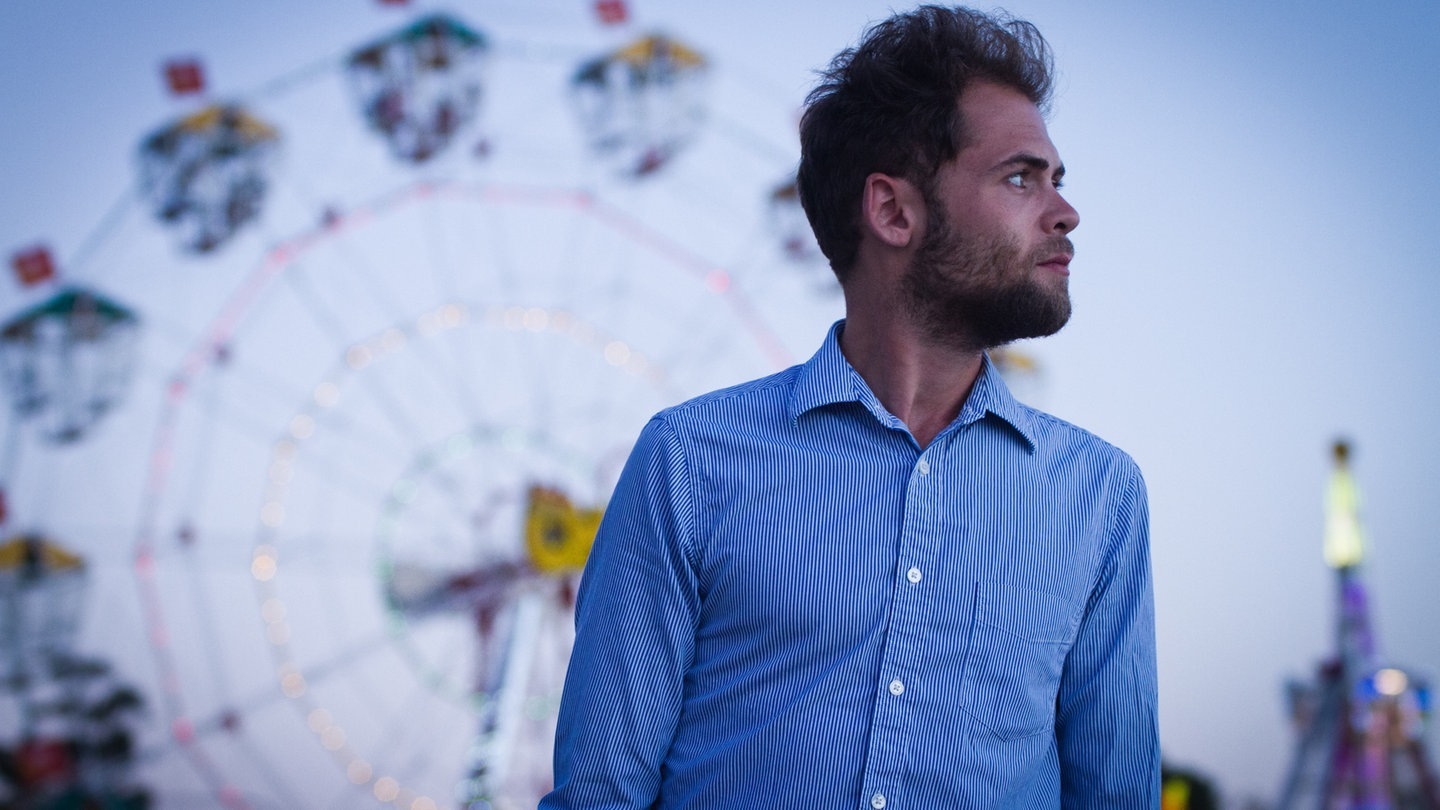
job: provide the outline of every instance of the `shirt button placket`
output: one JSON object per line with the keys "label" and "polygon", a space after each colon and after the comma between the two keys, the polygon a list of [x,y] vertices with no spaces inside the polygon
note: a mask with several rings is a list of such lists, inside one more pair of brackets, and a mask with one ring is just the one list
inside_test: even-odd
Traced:
{"label": "shirt button placket", "polygon": [[[906,688],[904,681],[895,676],[886,686],[886,690],[895,698],[903,695]],[[878,790],[870,794],[870,804],[871,810],[884,810],[888,803],[885,794]],[[904,578],[913,585],[918,585],[923,576],[919,566],[913,565],[904,572]],[[923,478],[930,475],[930,461],[925,458],[921,458],[914,465],[914,473]],[[881,709],[877,707],[877,715],[890,715],[890,725],[896,723],[896,712],[904,712],[899,702],[891,709]],[[903,601],[913,605],[908,609],[914,611],[913,599],[917,597],[904,597]],[[912,490],[913,496],[920,496],[919,490]],[[880,772],[880,778],[887,778]],[[887,657],[891,655],[887,652]]]}

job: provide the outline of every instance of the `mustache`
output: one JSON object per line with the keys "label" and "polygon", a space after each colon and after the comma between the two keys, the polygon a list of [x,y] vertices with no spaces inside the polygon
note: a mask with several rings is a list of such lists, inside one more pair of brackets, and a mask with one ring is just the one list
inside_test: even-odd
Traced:
{"label": "mustache", "polygon": [[1036,247],[1032,254],[1033,261],[1037,263],[1061,253],[1073,258],[1075,251],[1072,241],[1066,236],[1057,236],[1048,239]]}

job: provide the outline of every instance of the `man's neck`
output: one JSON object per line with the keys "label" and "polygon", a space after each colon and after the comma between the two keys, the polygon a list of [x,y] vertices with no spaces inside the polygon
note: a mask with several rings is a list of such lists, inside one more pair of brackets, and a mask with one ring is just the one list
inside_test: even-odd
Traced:
{"label": "man's neck", "polygon": [[927,340],[902,318],[877,316],[872,306],[849,310],[840,342],[842,353],[888,411],[904,423],[922,450],[959,414],[983,366],[981,350],[967,351],[935,344]]}

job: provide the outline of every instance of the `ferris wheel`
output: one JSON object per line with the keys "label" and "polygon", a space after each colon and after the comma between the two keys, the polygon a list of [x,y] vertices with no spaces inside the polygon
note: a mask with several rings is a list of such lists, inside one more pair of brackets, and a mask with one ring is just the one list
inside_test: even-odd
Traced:
{"label": "ferris wheel", "polygon": [[[141,200],[92,252],[92,266],[119,256],[211,277],[177,284],[199,300],[176,317],[141,306],[141,323],[166,335],[171,349],[144,356],[136,385],[159,389],[134,540],[134,572],[151,660],[156,721],[144,765],[161,801],[234,807],[355,806],[358,800],[403,808],[532,806],[549,785],[550,743],[572,630],[574,586],[604,505],[633,440],[650,414],[687,396],[780,368],[809,351],[839,307],[812,249],[776,228],[796,225],[789,199],[768,194],[793,157],[712,126],[705,84],[725,80],[698,44],[628,22],[624,3],[577,3],[541,47],[526,39],[536,28],[486,28],[483,15],[412,15],[348,52],[227,102],[200,101],[141,139]],[[197,82],[198,65],[171,65],[172,81]]]}

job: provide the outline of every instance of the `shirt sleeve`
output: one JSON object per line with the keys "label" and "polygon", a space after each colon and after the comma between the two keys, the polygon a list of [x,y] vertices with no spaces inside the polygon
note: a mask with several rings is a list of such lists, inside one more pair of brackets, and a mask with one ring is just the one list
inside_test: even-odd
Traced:
{"label": "shirt sleeve", "polygon": [[1111,521],[1110,536],[1076,640],[1067,659],[1057,700],[1057,746],[1061,764],[1063,808],[1116,808],[1152,810],[1160,804],[1160,763],[1153,597],[1148,538],[1148,508],[1144,481],[1132,461]]}
{"label": "shirt sleeve", "polygon": [[584,572],[577,600],[577,637],[567,672],[559,715],[555,755],[555,789],[539,804],[542,810],[618,808],[650,808],[659,796],[662,763],[674,737],[681,708],[684,678],[693,656],[698,600],[693,561],[695,514],[692,485],[685,456],[675,430],[658,416],[643,429],[609,503]]}

